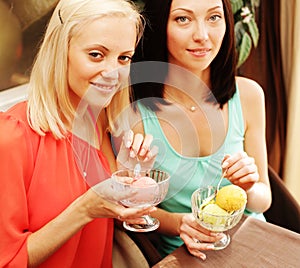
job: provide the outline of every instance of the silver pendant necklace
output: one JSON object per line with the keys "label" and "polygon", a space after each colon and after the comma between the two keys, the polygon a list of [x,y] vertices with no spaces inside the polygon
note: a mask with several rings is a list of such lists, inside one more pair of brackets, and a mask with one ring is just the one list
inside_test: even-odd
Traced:
{"label": "silver pendant necklace", "polygon": [[176,103],[183,106],[183,107],[191,112],[195,112],[197,109],[198,108],[194,105],[189,106],[185,105],[184,104],[179,102],[173,97],[165,90],[164,92],[168,97],[168,98],[172,100],[172,102],[176,104]]}
{"label": "silver pendant necklace", "polygon": [[191,112],[195,112],[197,108],[195,107],[197,106],[192,106],[194,105],[190,106],[190,108],[189,108]]}
{"label": "silver pendant necklace", "polygon": [[[72,149],[73,153],[75,157],[75,160],[78,165],[83,177],[86,178],[88,174],[87,172],[90,159],[90,142],[86,142],[88,143],[87,152],[86,160],[84,164],[83,163],[83,157],[80,157],[73,145],[73,143],[74,142],[70,141],[69,136],[67,136],[67,140],[69,143]],[[77,140],[78,138],[82,144],[83,142],[84,141],[79,138],[73,135],[72,136],[73,138],[71,139],[74,139],[74,136]]]}

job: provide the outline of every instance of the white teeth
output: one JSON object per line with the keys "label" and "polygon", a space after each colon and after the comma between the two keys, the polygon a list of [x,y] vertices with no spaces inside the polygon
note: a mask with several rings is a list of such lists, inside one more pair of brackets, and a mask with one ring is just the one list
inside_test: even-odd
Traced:
{"label": "white teeth", "polygon": [[109,91],[113,90],[116,86],[117,85],[112,85],[108,86],[101,84],[95,83],[93,83],[91,84],[98,88],[104,90],[108,90]]}
{"label": "white teeth", "polygon": [[205,49],[201,50],[190,50],[190,52],[196,55],[199,55],[204,54],[209,52],[209,49]]}
{"label": "white teeth", "polygon": [[209,52],[207,51],[209,50],[202,50],[200,51],[193,51],[194,54],[200,54],[198,55],[205,53]]}

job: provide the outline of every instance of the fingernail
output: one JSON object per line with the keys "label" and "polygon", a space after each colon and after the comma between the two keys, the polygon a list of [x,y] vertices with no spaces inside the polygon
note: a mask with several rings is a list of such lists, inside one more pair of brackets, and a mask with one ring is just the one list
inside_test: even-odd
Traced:
{"label": "fingernail", "polygon": [[125,145],[126,148],[130,148],[131,144],[130,140],[129,142],[128,140]]}
{"label": "fingernail", "polygon": [[149,157],[145,157],[143,161],[143,162],[147,162],[149,159]]}
{"label": "fingernail", "polygon": [[226,160],[222,165],[222,168],[226,168],[229,164]]}
{"label": "fingernail", "polygon": [[200,257],[203,261],[206,260],[206,255],[201,255]]}
{"label": "fingernail", "polygon": [[137,155],[135,153],[132,149],[130,152],[130,157],[133,158]]}
{"label": "fingernail", "polygon": [[145,155],[146,151],[143,147],[140,152],[141,157],[142,156]]}

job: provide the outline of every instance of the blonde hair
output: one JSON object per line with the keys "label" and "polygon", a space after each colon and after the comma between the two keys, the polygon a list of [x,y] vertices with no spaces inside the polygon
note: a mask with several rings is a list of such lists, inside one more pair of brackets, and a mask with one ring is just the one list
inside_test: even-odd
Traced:
{"label": "blonde hair", "polygon": [[[135,5],[127,0],[61,0],[58,3],[49,22],[44,38],[32,69],[29,85],[28,106],[27,114],[30,126],[40,135],[45,135],[45,132],[51,132],[55,138],[63,138],[67,131],[67,125],[72,125],[72,121],[75,114],[75,111],[69,99],[67,79],[68,55],[69,44],[72,37],[87,24],[95,19],[107,16],[124,16],[135,21],[137,36],[136,45],[139,41],[144,30],[144,22]],[[109,121],[113,119],[115,113],[122,110],[123,106],[129,104],[129,88],[125,88],[116,94],[107,109]],[[110,109],[111,104],[115,109],[118,107],[117,111]],[[115,105],[116,101],[120,105]]]}

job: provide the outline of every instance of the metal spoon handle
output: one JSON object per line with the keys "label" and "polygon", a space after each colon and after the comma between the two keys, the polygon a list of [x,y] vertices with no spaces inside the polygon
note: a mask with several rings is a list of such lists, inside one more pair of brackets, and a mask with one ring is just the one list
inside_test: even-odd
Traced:
{"label": "metal spoon handle", "polygon": [[135,179],[137,177],[139,177],[141,170],[141,166],[139,161],[138,161],[134,168],[134,172],[133,170],[134,174]]}
{"label": "metal spoon handle", "polygon": [[225,170],[222,175],[222,176],[219,181],[217,186],[216,191],[218,191],[220,187],[222,180],[224,179],[227,172],[227,170]]}

